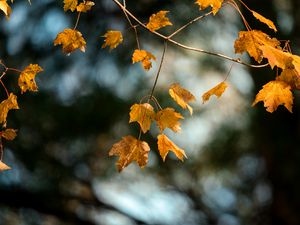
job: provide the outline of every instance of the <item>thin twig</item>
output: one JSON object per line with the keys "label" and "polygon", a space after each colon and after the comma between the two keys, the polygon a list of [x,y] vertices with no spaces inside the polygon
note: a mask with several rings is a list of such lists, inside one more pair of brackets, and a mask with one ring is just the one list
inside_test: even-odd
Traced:
{"label": "thin twig", "polygon": [[73,29],[74,31],[77,27],[80,19],[81,13],[81,12],[79,12],[77,17],[75,25]]}
{"label": "thin twig", "polygon": [[0,82],[4,89],[6,93],[8,98],[9,98],[9,93],[6,87],[0,78]]}

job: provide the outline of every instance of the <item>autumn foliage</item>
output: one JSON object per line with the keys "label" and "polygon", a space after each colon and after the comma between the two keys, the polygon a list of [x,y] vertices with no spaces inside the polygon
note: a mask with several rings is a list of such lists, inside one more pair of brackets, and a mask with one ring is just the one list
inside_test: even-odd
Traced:
{"label": "autumn foliage", "polygon": [[[180,123],[184,118],[180,112],[169,106],[161,106],[154,93],[167,51],[167,45],[169,41],[179,48],[202,53],[207,53],[237,63],[251,67],[269,67],[276,72],[275,78],[263,86],[257,95],[252,105],[263,102],[268,112],[273,113],[281,104],[291,113],[293,104],[293,91],[300,88],[300,57],[293,54],[287,41],[281,41],[260,30],[252,29],[242,13],[242,7],[249,11],[254,18],[268,27],[271,32],[277,32],[277,28],[273,22],[257,12],[251,9],[241,0],[196,0],[190,7],[197,7],[200,11],[207,10],[205,14],[201,13],[197,18],[191,18],[191,21],[166,36],[158,31],[167,26],[171,27],[173,24],[167,16],[172,13],[167,10],[161,10],[150,15],[147,22],[140,21],[126,6],[126,1],[111,0],[112,4],[116,4],[131,27],[136,40],[136,48],[131,50],[131,62],[140,64],[145,71],[149,71],[156,60],[156,56],[142,47],[142,43],[136,29],[143,29],[164,40],[163,52],[156,75],[155,83],[147,96],[143,96],[139,102],[132,105],[129,114],[129,123],[137,123],[140,129],[139,135],[134,136],[130,135],[122,137],[120,141],[114,144],[109,152],[109,156],[118,156],[117,167],[120,172],[134,160],[142,168],[147,165],[150,146],[141,137],[152,129],[152,124],[156,124],[158,134],[156,148],[164,162],[169,152],[173,152],[177,158],[183,161],[187,157],[184,150],[171,141],[164,132],[168,129],[176,133],[181,130]],[[241,17],[245,28],[237,34],[237,38],[233,44],[234,51],[237,55],[247,53],[256,64],[250,64],[242,61],[238,58],[233,58],[209,51],[188,46],[173,40],[172,37],[194,23],[209,15],[215,16],[225,5],[234,8]],[[83,34],[77,29],[82,13],[91,13],[95,4],[93,1],[64,0],[62,5],[63,11],[77,14],[77,19],[73,28],[66,28],[58,34],[53,43],[54,46],[60,46],[64,54],[68,55],[77,50],[85,52],[86,48],[86,41]],[[18,84],[22,94],[28,91],[38,91],[35,76],[43,70],[38,64],[31,64],[22,71],[8,67],[1,61],[3,71],[0,79],[12,72],[19,72]],[[18,109],[17,95],[8,91],[1,79],[2,85],[8,97],[0,103],[0,122],[3,128],[0,132],[1,139],[12,140],[16,137],[16,130],[6,127],[9,110]],[[174,100],[179,107],[193,114],[192,102],[196,101],[196,97],[188,90],[177,83],[170,82],[169,91],[170,99]],[[112,50],[121,45],[124,39],[122,32],[117,30],[109,30],[101,36],[103,43],[99,46]],[[221,81],[202,95],[202,102],[206,103],[213,96],[220,98],[227,88],[231,88],[226,79],[230,74],[230,70],[225,79]],[[10,4],[14,1],[0,0],[0,9],[7,18],[12,11]],[[5,170],[11,168],[0,161],[0,170]],[[1,160],[3,154],[1,150]]]}

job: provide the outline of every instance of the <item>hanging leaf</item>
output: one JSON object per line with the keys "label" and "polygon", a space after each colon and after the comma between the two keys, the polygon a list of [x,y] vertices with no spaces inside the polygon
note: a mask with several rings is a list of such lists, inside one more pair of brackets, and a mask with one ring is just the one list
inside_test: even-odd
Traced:
{"label": "hanging leaf", "polygon": [[19,107],[17,101],[17,96],[12,93],[10,93],[10,97],[9,95],[8,99],[4,100],[0,103],[0,124],[3,124],[4,127],[6,124],[7,115],[9,111],[9,110],[14,109],[19,109]]}
{"label": "hanging leaf", "polygon": [[187,104],[189,103],[187,102],[194,101],[196,99],[194,95],[187,90],[181,87],[178,83],[173,83],[169,89],[169,93],[170,95],[174,100],[174,101],[184,109],[188,109],[191,115],[193,114],[193,110],[191,106]]}
{"label": "hanging leaf", "polygon": [[85,13],[90,10],[91,10],[92,6],[93,6],[96,4],[92,1],[85,1],[81,3],[76,7],[77,12],[81,12]]}
{"label": "hanging leaf", "polygon": [[158,134],[158,140],[157,145],[158,143],[158,148],[161,158],[162,156],[163,161],[165,161],[167,155],[171,150],[176,156],[176,157],[182,161],[183,161],[184,157],[187,158],[187,157],[184,150],[181,149],[177,146],[164,134],[160,134],[159,136]]}
{"label": "hanging leaf", "polygon": [[294,69],[286,69],[282,71],[281,75],[276,78],[276,80],[285,82],[286,83],[291,86],[292,89],[300,89],[300,76],[298,72]]}
{"label": "hanging leaf", "polygon": [[78,0],[64,0],[64,11],[66,11],[71,10],[72,12],[75,11],[78,4]]}
{"label": "hanging leaf", "polygon": [[36,74],[43,71],[43,69],[37,64],[31,64],[25,68],[21,73],[18,80],[18,84],[21,90],[21,93],[23,93],[27,91],[27,90],[36,92],[37,90],[38,92],[38,88],[36,84],[35,79]]}
{"label": "hanging leaf", "polygon": [[270,46],[261,46],[260,49],[261,49],[263,53],[263,57],[268,59],[268,61],[272,69],[276,66],[282,69],[285,69],[294,68],[293,62],[293,58],[291,54],[286,52],[284,52],[280,49],[275,48]]}
{"label": "hanging leaf", "polygon": [[110,30],[105,33],[103,37],[105,37],[105,42],[102,46],[102,48],[104,48],[108,46],[110,47],[110,51],[111,50],[115,48],[121,43],[123,42],[123,37],[121,32],[120,31],[116,31]]}
{"label": "hanging leaf", "polygon": [[7,170],[9,170],[12,169],[1,161],[0,162],[0,170],[1,172]]}
{"label": "hanging leaf", "polygon": [[199,5],[200,9],[200,10],[204,10],[209,7],[211,7],[214,15],[217,13],[222,6],[222,4],[224,0],[196,0],[196,2],[195,3]]}
{"label": "hanging leaf", "polygon": [[76,49],[80,49],[83,52],[85,52],[86,43],[80,32],[76,30],[70,29],[65,29],[64,31],[59,33],[54,41],[54,45],[62,45],[62,49],[64,53],[69,54],[76,50]]}
{"label": "hanging leaf", "polygon": [[254,17],[260,21],[261,22],[265,24],[271,29],[272,29],[276,32],[277,32],[277,28],[276,27],[272,21],[268,19],[256,12],[252,10],[251,11]]}
{"label": "hanging leaf", "polygon": [[148,29],[152,32],[157,30],[163,27],[172,25],[172,24],[166,16],[166,14],[170,11],[159,11],[158,13],[154,14],[152,14],[147,25],[146,25]]}
{"label": "hanging leaf", "polygon": [[8,19],[11,13],[11,7],[8,5],[7,0],[0,0],[0,10],[5,14]]}
{"label": "hanging leaf", "polygon": [[153,108],[150,104],[146,103],[142,104],[135,104],[129,109],[131,109],[130,114],[130,119],[129,123],[134,122],[138,122],[143,132],[145,133],[149,130],[151,125],[151,121],[155,118],[155,113]]}
{"label": "hanging leaf", "polygon": [[218,98],[221,97],[221,96],[224,92],[227,87],[228,87],[227,83],[223,82],[220,83],[216,86],[208,91],[202,95],[202,97],[203,103],[204,103],[209,100],[212,95],[214,95],[218,97]]}
{"label": "hanging leaf", "polygon": [[292,91],[291,93],[291,88],[289,85],[282,81],[270,81],[270,82],[264,85],[263,87],[256,96],[255,100],[252,105],[253,106],[257,104],[258,102],[263,101],[267,111],[271,113],[275,111],[279,105],[284,105],[286,109],[288,109],[291,113],[292,111],[293,99]]}
{"label": "hanging leaf", "polygon": [[122,140],[116,143],[112,146],[112,148],[109,153],[109,156],[115,156],[113,155],[119,156],[119,159],[116,164],[119,171],[120,172],[126,167],[133,161],[136,161],[141,168],[142,168],[147,165],[148,159],[148,154],[150,150],[149,146],[146,142],[138,140],[132,136],[126,136],[122,138]]}
{"label": "hanging leaf", "polygon": [[10,141],[15,139],[15,138],[17,135],[17,130],[13,129],[7,129],[3,131],[1,131],[1,137],[5,138],[5,139]]}
{"label": "hanging leaf", "polygon": [[152,66],[151,59],[155,60],[156,58],[151,53],[144,50],[140,50],[136,49],[133,54],[132,61],[134,63],[138,62],[142,62],[143,67],[145,70],[149,70]]}
{"label": "hanging leaf", "polygon": [[164,129],[169,128],[175,132],[181,131],[179,119],[184,119],[184,118],[180,113],[174,112],[176,111],[172,108],[166,108],[161,110],[156,114],[155,119],[160,130],[161,133]]}

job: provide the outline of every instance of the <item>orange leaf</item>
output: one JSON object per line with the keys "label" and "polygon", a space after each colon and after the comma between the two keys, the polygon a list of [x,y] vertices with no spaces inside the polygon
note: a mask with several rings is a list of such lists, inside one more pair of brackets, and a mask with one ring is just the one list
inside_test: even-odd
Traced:
{"label": "orange leaf", "polygon": [[1,161],[0,162],[0,170],[1,172],[5,170],[9,170],[12,169]]}
{"label": "orange leaf", "polygon": [[0,123],[5,125],[6,123],[7,115],[9,111],[9,110],[14,109],[19,109],[17,101],[17,96],[12,93],[10,93],[10,97],[9,95],[8,99],[4,100],[0,103]]}
{"label": "orange leaf", "polygon": [[223,82],[220,83],[216,86],[208,91],[202,95],[202,97],[203,103],[204,103],[209,100],[209,99],[212,95],[216,95],[218,98],[221,97],[221,96],[224,92],[227,87],[228,87],[227,83]]}
{"label": "orange leaf", "polygon": [[265,24],[271,29],[272,29],[276,32],[277,32],[277,28],[276,27],[272,21],[268,19],[256,12],[252,10],[251,13],[252,11],[253,16],[261,22]]}
{"label": "orange leaf", "polygon": [[152,66],[151,59],[155,60],[156,58],[151,53],[144,50],[140,50],[136,49],[133,54],[132,61],[134,63],[138,62],[142,62],[142,64],[145,70],[149,70]]}
{"label": "orange leaf", "polygon": [[122,140],[114,144],[111,149],[109,153],[109,157],[114,155],[119,156],[119,159],[116,164],[118,168],[119,172],[120,172],[126,167],[133,161],[136,161],[141,168],[142,168],[147,164],[148,160],[148,154],[150,150],[149,146],[146,142],[138,140],[132,136],[126,136],[122,138]]}
{"label": "orange leaf", "polygon": [[85,13],[90,10],[91,10],[92,6],[93,6],[96,4],[92,1],[84,1],[84,2],[79,4],[76,8],[77,12],[81,12]]}
{"label": "orange leaf", "polygon": [[271,113],[275,111],[279,105],[284,105],[286,109],[288,109],[292,113],[293,97],[291,90],[291,87],[286,83],[282,81],[270,81],[270,82],[264,85],[263,87],[256,96],[255,100],[252,105],[253,106],[259,102],[262,101],[264,102],[264,106],[267,108],[266,110]]}
{"label": "orange leaf", "polygon": [[11,7],[8,5],[7,0],[0,0],[0,10],[3,11],[3,12],[6,16],[8,19],[11,13]]}
{"label": "orange leaf", "polygon": [[203,10],[209,7],[211,7],[214,15],[217,13],[222,6],[222,4],[224,0],[196,0],[196,2],[195,3],[199,5],[201,11],[202,10]]}
{"label": "orange leaf", "polygon": [[266,45],[266,46],[277,47],[281,44],[280,43],[277,39],[273,38],[271,38],[266,34],[261,31],[257,30],[253,30],[249,31],[243,31],[239,32],[239,37],[235,42],[234,46],[235,50],[235,53],[242,53],[246,51],[248,52],[251,57],[252,57],[259,63],[261,62],[263,58],[263,54],[261,48],[259,47]]}
{"label": "orange leaf", "polygon": [[28,90],[33,91],[37,91],[38,89],[37,84],[36,86],[35,78],[36,74],[44,70],[37,64],[31,64],[25,68],[21,73],[18,80],[18,84],[21,90],[21,93],[23,93],[27,91]]}
{"label": "orange leaf", "polygon": [[7,140],[14,140],[17,135],[16,132],[18,131],[14,129],[7,129],[3,131],[1,131],[1,137],[5,138]]}
{"label": "orange leaf", "polygon": [[281,75],[276,78],[276,80],[285,82],[285,83],[289,84],[292,88],[293,89],[300,89],[300,76],[296,70],[294,69],[286,69],[282,71]]}
{"label": "orange leaf", "polygon": [[195,101],[195,96],[187,90],[181,87],[178,83],[173,83],[169,89],[169,93],[170,95],[174,100],[174,101],[184,109],[186,109],[187,108],[190,112],[191,116],[193,114],[193,110],[191,106],[188,105],[188,102],[193,101]]}
{"label": "orange leaf", "polygon": [[165,160],[167,155],[171,150],[176,156],[176,157],[182,161],[183,161],[184,157],[187,158],[187,157],[184,150],[181,149],[177,146],[164,134],[160,134],[159,136],[158,134],[158,140],[157,145],[158,143],[158,149],[161,156],[163,160],[164,162]]}
{"label": "orange leaf", "polygon": [[263,53],[263,57],[268,59],[268,61],[272,69],[276,66],[282,69],[294,68],[294,65],[292,64],[293,60],[292,56],[290,53],[284,52],[282,50],[269,46],[261,46],[260,49],[261,49]]}
{"label": "orange leaf", "polygon": [[64,11],[71,10],[72,12],[76,9],[78,2],[78,0],[64,0]]}
{"label": "orange leaf", "polygon": [[180,113],[174,112],[176,111],[172,108],[167,108],[163,109],[158,112],[157,113],[155,117],[156,122],[159,127],[161,132],[165,129],[168,128],[172,129],[175,133],[176,132],[181,130],[180,125],[179,119],[184,119],[184,118]]}
{"label": "orange leaf", "polygon": [[59,33],[54,41],[54,45],[62,45],[62,49],[64,53],[69,54],[76,50],[76,49],[80,49],[83,52],[85,52],[86,43],[80,32],[76,30],[70,29],[65,29],[64,31]]}
{"label": "orange leaf", "polygon": [[150,104],[146,103],[142,104],[135,104],[132,106],[131,107],[130,115],[130,119],[129,123],[134,122],[138,122],[143,132],[145,133],[150,129],[151,123],[155,116],[155,113],[153,108]]}
{"label": "orange leaf", "polygon": [[121,32],[120,31],[116,31],[110,30],[105,33],[103,37],[106,37],[105,42],[102,46],[102,48],[104,48],[108,46],[110,47],[110,51],[111,50],[115,48],[121,43],[123,42],[123,37]]}
{"label": "orange leaf", "polygon": [[161,28],[172,24],[166,16],[166,14],[169,12],[167,11],[159,11],[158,13],[154,14],[152,14],[147,25],[147,28],[152,32]]}

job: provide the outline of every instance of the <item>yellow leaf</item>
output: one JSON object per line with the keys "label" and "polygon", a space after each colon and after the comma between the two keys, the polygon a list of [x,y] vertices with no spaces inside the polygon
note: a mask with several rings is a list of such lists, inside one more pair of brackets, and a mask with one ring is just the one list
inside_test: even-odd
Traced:
{"label": "yellow leaf", "polygon": [[17,130],[13,129],[7,129],[3,131],[1,131],[1,137],[5,138],[7,140],[14,140],[17,135]]}
{"label": "yellow leaf", "polygon": [[270,29],[272,29],[276,32],[277,32],[277,28],[276,27],[272,21],[268,19],[256,12],[252,10],[251,13],[252,11],[253,16],[261,22],[266,24]]}
{"label": "yellow leaf", "polygon": [[84,2],[79,4],[76,9],[77,9],[78,12],[82,12],[86,13],[87,11],[91,10],[92,6],[93,6],[96,4],[92,1],[84,1]]}
{"label": "yellow leaf", "polygon": [[64,11],[71,10],[72,12],[75,11],[76,8],[78,4],[78,0],[64,0]]}
{"label": "yellow leaf", "polygon": [[163,109],[158,112],[157,113],[155,117],[156,122],[159,127],[161,132],[165,129],[168,128],[172,129],[175,133],[176,132],[181,130],[180,125],[179,119],[184,119],[184,118],[180,113],[174,112],[176,111],[172,108],[167,108]]}
{"label": "yellow leaf", "polygon": [[106,37],[105,42],[102,46],[102,48],[104,48],[108,46],[110,47],[110,51],[111,50],[115,48],[121,43],[123,42],[123,37],[121,32],[120,31],[116,31],[110,30],[105,33],[103,37]]}
{"label": "yellow leaf", "polygon": [[270,81],[270,82],[264,85],[263,87],[256,96],[255,100],[252,105],[253,106],[259,102],[262,101],[264,102],[264,106],[267,108],[266,110],[271,113],[275,111],[279,105],[283,105],[292,113],[293,97],[291,90],[291,87],[286,83],[282,81]]}
{"label": "yellow leaf", "polygon": [[136,49],[133,54],[132,61],[134,63],[138,62],[142,62],[142,64],[145,70],[149,70],[152,66],[151,59],[155,60],[156,58],[151,53],[144,50],[140,50]]}
{"label": "yellow leaf", "polygon": [[286,52],[283,52],[282,50],[269,46],[261,46],[260,49],[261,49],[263,53],[263,57],[268,59],[268,61],[272,69],[276,66],[282,69],[285,69],[294,68],[293,62],[293,58],[291,54]]}
{"label": "yellow leaf", "polygon": [[11,13],[11,7],[8,5],[7,0],[0,0],[0,10],[3,11],[6,16],[9,17]]}
{"label": "yellow leaf", "polygon": [[12,169],[10,167],[5,164],[1,161],[0,162],[0,171],[8,170]]}
{"label": "yellow leaf", "polygon": [[187,158],[187,157],[184,150],[181,149],[177,146],[164,134],[160,134],[159,136],[158,134],[158,140],[157,145],[158,143],[158,148],[161,158],[162,156],[163,161],[165,161],[167,155],[171,150],[176,156],[176,157],[182,161],[183,161],[184,157]]}
{"label": "yellow leaf", "polygon": [[0,103],[0,123],[5,125],[6,123],[7,115],[9,111],[9,110],[14,109],[19,109],[17,101],[17,96],[12,93],[10,93],[10,97],[9,95],[8,99],[4,100]]}
{"label": "yellow leaf", "polygon": [[202,97],[203,103],[209,100],[209,99],[212,95],[216,95],[218,98],[221,97],[221,96],[224,92],[227,87],[228,87],[227,83],[223,82],[220,83],[216,86],[208,91],[202,95]]}
{"label": "yellow leaf", "polygon": [[155,113],[153,108],[150,104],[146,103],[142,104],[135,104],[131,106],[130,116],[130,120],[129,123],[134,122],[138,122],[143,132],[145,133],[150,129],[151,123],[155,116]]}
{"label": "yellow leaf", "polygon": [[202,10],[203,10],[209,7],[211,7],[214,15],[217,13],[222,6],[222,4],[224,0],[196,0],[196,2],[195,3],[199,5],[201,11]]}
{"label": "yellow leaf", "polygon": [[275,48],[279,46],[280,42],[276,39],[275,38],[271,38],[266,34],[261,31],[257,30],[253,30],[249,31],[243,31],[239,32],[239,37],[235,42],[234,46],[235,50],[235,53],[242,53],[246,51],[248,52],[251,57],[252,57],[259,63],[261,62],[263,58],[263,54],[261,48],[259,47],[264,46],[270,46]]}
{"label": "yellow leaf", "polygon": [[146,142],[138,140],[132,136],[126,136],[122,138],[122,140],[114,144],[111,149],[109,153],[109,157],[114,155],[119,156],[119,159],[116,164],[119,171],[120,172],[126,167],[133,161],[136,161],[141,168],[142,168],[147,165],[148,159],[148,154],[150,150],[149,146]]}
{"label": "yellow leaf", "polygon": [[286,69],[282,71],[281,75],[276,78],[276,80],[285,82],[285,83],[289,84],[292,88],[293,89],[300,89],[300,76],[298,72],[294,69]]}
{"label": "yellow leaf", "polygon": [[170,11],[159,11],[158,13],[154,14],[152,14],[147,25],[147,28],[152,32],[157,30],[161,28],[172,24],[166,16],[166,14]]}
{"label": "yellow leaf", "polygon": [[187,90],[181,87],[178,83],[173,83],[169,89],[169,93],[170,95],[174,100],[174,101],[184,109],[188,109],[191,115],[193,114],[193,110],[191,106],[188,105],[188,102],[193,101],[195,101],[195,96]]}
{"label": "yellow leaf", "polygon": [[36,74],[43,71],[43,69],[37,64],[31,64],[25,68],[21,73],[18,80],[18,84],[21,90],[21,93],[23,93],[27,91],[28,90],[33,91],[37,91],[38,89],[37,84],[36,86],[35,78]]}

